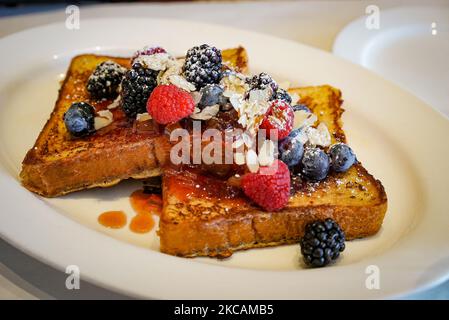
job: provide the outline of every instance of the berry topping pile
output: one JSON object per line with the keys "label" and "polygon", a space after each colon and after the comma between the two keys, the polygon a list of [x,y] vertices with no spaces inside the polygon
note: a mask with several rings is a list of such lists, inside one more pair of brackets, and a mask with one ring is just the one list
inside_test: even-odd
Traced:
{"label": "berry topping pile", "polygon": [[72,104],[64,115],[64,122],[67,129],[73,137],[80,137],[88,135],[95,131],[94,122],[94,117],[95,111],[94,107],[87,103],[83,102],[78,102]]}
{"label": "berry topping pile", "polygon": [[118,89],[124,75],[127,69],[112,61],[108,60],[103,62],[99,64],[89,78],[88,82],[86,87],[90,94],[94,99],[115,99],[118,94]]}
{"label": "berry topping pile", "polygon": [[185,63],[183,68],[185,77],[188,81],[194,84],[197,88],[201,88],[208,84],[216,84],[221,80],[222,58],[221,51],[218,49],[205,44],[192,48],[187,51]]}
{"label": "berry topping pile", "polygon": [[290,105],[286,102],[282,100],[274,100],[271,104],[269,109],[264,118],[260,126],[261,129],[267,130],[266,134],[272,138],[276,138],[271,136],[271,130],[275,130],[277,133],[277,139],[281,140],[287,137],[292,129],[293,125],[294,118],[294,114],[293,110]]}
{"label": "berry topping pile", "polygon": [[345,234],[337,223],[331,219],[327,219],[323,221],[319,220],[308,224],[305,229],[305,233],[303,237],[300,241],[301,252],[303,256],[305,264],[312,267],[323,267],[336,260],[345,249]]}
{"label": "berry topping pile", "polygon": [[157,78],[158,72],[145,67],[139,63],[135,63],[130,70],[127,71],[125,77],[122,82],[122,108],[126,115],[129,117],[135,118],[137,114],[146,112],[146,107],[147,101],[152,91],[157,85]]}
{"label": "berry topping pile", "polygon": [[[234,159],[237,165],[247,164],[242,186],[244,193],[257,204],[267,210],[278,210],[285,206],[289,198],[291,177],[297,175],[302,179],[314,182],[324,180],[330,172],[338,173],[347,171],[357,160],[351,148],[341,142],[331,146],[331,135],[325,124],[318,122],[318,118],[305,104],[298,104],[299,98],[296,94],[289,95],[285,85],[281,86],[268,74],[263,72],[252,76],[246,76],[227,66],[222,66],[222,52],[215,47],[204,44],[190,48],[183,59],[176,59],[161,47],[147,47],[136,52],[131,59],[131,67],[128,71],[113,61],[104,61],[95,68],[88,80],[87,89],[94,99],[113,99],[120,94],[113,104],[119,106],[130,120],[148,119],[162,125],[172,124],[186,118],[190,121],[203,121],[207,128],[244,129],[233,141],[233,149],[243,145],[242,151],[236,152]],[[63,118],[66,126],[73,137],[81,137],[113,122],[113,114],[107,110],[100,110],[96,118],[94,108],[85,102],[73,103]],[[266,130],[264,140],[253,143],[262,129]],[[271,169],[271,174],[267,173],[266,169]],[[251,164],[247,159],[253,159]]]}
{"label": "berry topping pile", "polygon": [[248,173],[243,176],[242,181],[242,187],[245,194],[257,204],[266,210],[271,211],[276,211],[282,209],[287,203],[289,199],[290,189],[290,175],[288,167],[282,162],[276,159],[271,165],[260,169],[257,173]]}
{"label": "berry topping pile", "polygon": [[154,90],[148,100],[147,107],[148,112],[157,123],[164,124],[174,123],[192,114],[194,110],[194,102],[192,96],[187,92],[173,85],[159,85]]}

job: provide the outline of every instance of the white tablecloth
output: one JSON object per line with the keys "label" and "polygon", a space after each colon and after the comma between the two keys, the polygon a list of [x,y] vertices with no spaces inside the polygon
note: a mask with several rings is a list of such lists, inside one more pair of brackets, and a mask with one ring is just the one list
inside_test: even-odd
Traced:
{"label": "white tablecloth", "polygon": [[[298,1],[288,2],[274,1],[236,2],[178,3],[135,5],[97,5],[81,7],[81,19],[105,17],[151,17],[174,18],[221,24],[252,30],[294,40],[329,51],[337,34],[346,24],[360,16],[364,15],[366,6],[370,4],[376,4],[382,9],[405,5],[428,5],[443,4],[449,6],[449,0],[425,0],[335,1]],[[32,258],[16,249],[4,241],[0,240],[0,299],[8,299],[95,298],[116,299],[125,297],[103,289],[82,281],[82,290],[68,291],[64,286],[66,275]],[[0,37],[25,29],[53,22],[63,21],[65,17],[65,6],[57,6],[32,7],[0,9]],[[444,284],[424,292],[405,297],[423,299],[449,299],[449,281]]]}

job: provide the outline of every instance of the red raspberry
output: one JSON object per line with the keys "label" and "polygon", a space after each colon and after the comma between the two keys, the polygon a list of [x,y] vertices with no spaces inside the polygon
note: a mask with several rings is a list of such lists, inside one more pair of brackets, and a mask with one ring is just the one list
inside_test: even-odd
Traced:
{"label": "red raspberry", "polygon": [[131,62],[134,63],[134,60],[138,57],[142,55],[152,55],[158,53],[166,53],[166,51],[164,48],[156,46],[157,47],[145,47],[144,49],[136,51],[133,55]]}
{"label": "red raspberry", "polygon": [[281,161],[275,160],[271,166],[267,167],[263,167],[256,173],[247,173],[242,178],[242,187],[245,194],[261,207],[268,211],[276,211],[285,207],[289,199],[290,191],[290,174],[287,165]]}
{"label": "red raspberry", "polygon": [[158,124],[165,124],[174,123],[188,116],[193,113],[195,104],[191,95],[186,91],[181,89],[174,85],[159,85],[152,92],[147,102],[147,111]]}
{"label": "red raspberry", "polygon": [[294,114],[293,110],[290,105],[286,102],[282,100],[274,100],[271,105],[264,117],[264,118],[260,126],[261,129],[265,129],[268,137],[275,140],[275,136],[270,135],[270,130],[277,130],[277,139],[281,140],[288,136],[292,129],[294,121]]}

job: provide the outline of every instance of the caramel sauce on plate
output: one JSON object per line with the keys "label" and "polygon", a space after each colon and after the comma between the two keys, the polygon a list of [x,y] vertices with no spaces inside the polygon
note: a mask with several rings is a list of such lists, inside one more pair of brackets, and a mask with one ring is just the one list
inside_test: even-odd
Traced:
{"label": "caramel sauce on plate", "polygon": [[148,194],[141,190],[137,190],[131,194],[130,199],[130,203],[136,214],[132,219],[130,225],[130,230],[136,233],[146,233],[152,230],[155,224],[152,214],[157,214],[159,217],[162,209],[162,200],[160,195],[154,194]]}
{"label": "caramel sauce on plate", "polygon": [[127,218],[126,214],[122,211],[109,211],[102,213],[98,218],[98,222],[102,225],[108,228],[117,229],[119,229],[125,226],[127,222]]}
{"label": "caramel sauce on plate", "polygon": [[[156,194],[150,194],[146,193],[142,190],[137,190],[131,194],[129,199],[132,207],[136,214],[131,221],[129,227],[132,232],[139,233],[146,233],[152,230],[155,224],[153,217],[153,214],[160,216],[162,208],[162,200],[160,195]],[[98,218],[98,222],[102,225],[109,228],[118,229],[123,228],[127,222],[127,215],[122,211],[108,211],[101,214]]]}

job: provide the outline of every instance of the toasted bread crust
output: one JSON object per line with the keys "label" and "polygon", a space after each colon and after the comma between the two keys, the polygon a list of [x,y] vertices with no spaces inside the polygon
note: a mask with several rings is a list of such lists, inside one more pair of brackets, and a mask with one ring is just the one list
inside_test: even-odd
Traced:
{"label": "toasted bread crust", "polygon": [[313,221],[328,218],[334,219],[343,229],[348,240],[370,236],[376,234],[380,228],[387,208],[387,203],[383,202],[370,207],[329,205],[324,205],[309,207],[288,208],[279,212],[272,213],[261,211],[248,212],[239,216],[203,223],[197,223],[191,222],[175,224],[161,220],[159,233],[161,246],[160,251],[172,255],[187,257],[205,256],[214,257],[229,257],[234,251],[273,246],[284,244],[297,243],[304,233],[305,225]]}
{"label": "toasted bread crust", "polygon": [[[76,56],[72,60],[65,79],[61,86],[54,110],[38,137],[33,147],[28,151],[22,164],[22,170],[20,174],[20,180],[27,189],[46,197],[54,197],[80,190],[97,187],[106,187],[116,184],[124,179],[132,178],[141,179],[161,174],[157,148],[165,144],[158,143],[158,139],[163,139],[161,129],[150,120],[144,123],[138,123],[127,120],[123,112],[118,108],[111,110],[114,116],[114,122],[91,136],[79,139],[72,139],[66,129],[63,122],[63,115],[73,102],[86,101],[93,105],[97,111],[104,109],[113,101],[97,101],[91,100],[85,87],[89,76],[98,64],[107,60],[115,61],[125,67],[129,68],[129,58],[122,58],[88,54]],[[243,72],[247,70],[247,55],[244,48],[240,47],[233,49],[223,50],[223,58],[225,62]]]}
{"label": "toasted bread crust", "polygon": [[[285,209],[277,212],[268,212],[261,209],[247,200],[239,197],[231,199],[206,199],[208,195],[203,195],[195,201],[175,203],[180,198],[173,192],[173,188],[182,184],[170,182],[170,177],[164,178],[164,210],[159,224],[160,250],[168,254],[187,257],[205,256],[216,257],[227,257],[237,250],[274,246],[282,244],[297,243],[304,233],[305,225],[311,221],[329,218],[334,219],[343,229],[348,240],[370,236],[376,234],[381,227],[387,208],[387,197],[382,184],[366,171],[361,164],[357,164],[351,169],[365,180],[364,186],[370,184],[374,193],[367,190],[364,194],[360,192],[355,199],[343,197],[338,201],[337,197],[329,199],[324,199],[323,203],[314,203],[315,198],[314,194],[305,197],[300,193],[308,193],[307,188],[293,196]],[[359,189],[360,185],[344,187],[351,193]],[[329,181],[333,185],[338,177],[331,177],[333,181]],[[318,194],[321,190],[317,190],[313,192]],[[326,192],[327,186],[322,191]]]}

